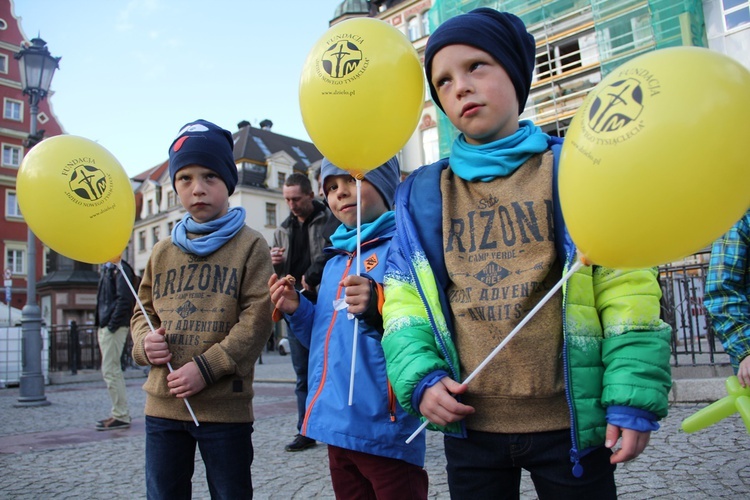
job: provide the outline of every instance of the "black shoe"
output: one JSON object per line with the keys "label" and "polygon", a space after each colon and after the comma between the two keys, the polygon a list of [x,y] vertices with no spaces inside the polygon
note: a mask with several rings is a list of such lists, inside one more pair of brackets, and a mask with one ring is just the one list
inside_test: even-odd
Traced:
{"label": "black shoe", "polygon": [[289,452],[293,452],[302,451],[306,449],[314,446],[317,444],[315,440],[306,437],[301,435],[302,434],[297,434],[292,442],[285,446],[285,450]]}
{"label": "black shoe", "polygon": [[130,423],[118,420],[112,417],[111,418],[98,422],[97,421],[96,430],[99,431],[104,431],[120,429],[126,429],[130,427]]}

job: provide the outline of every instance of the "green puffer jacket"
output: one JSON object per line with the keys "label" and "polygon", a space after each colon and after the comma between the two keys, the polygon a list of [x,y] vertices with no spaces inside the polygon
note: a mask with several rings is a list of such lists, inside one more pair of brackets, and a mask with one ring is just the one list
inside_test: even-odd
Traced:
{"label": "green puffer jacket", "polygon": [[[570,411],[573,448],[570,455],[574,461],[604,442],[607,414],[622,413],[654,421],[667,416],[669,390],[671,386],[670,363],[670,327],[659,319],[661,293],[655,269],[620,271],[595,266],[581,268],[563,285],[564,361],[567,400]],[[419,416],[418,405],[424,390],[445,375],[460,381],[459,357],[452,336],[452,326],[445,292],[448,279],[442,252],[442,203],[439,185],[440,172],[448,165],[444,160],[416,172],[400,185],[396,197],[397,236],[392,243],[385,280],[386,299],[383,311],[385,332],[382,343],[387,362],[388,375],[401,405],[408,411]],[[576,260],[576,250],[560,216],[559,204],[556,202],[555,232],[559,258],[564,261],[565,273]],[[459,422],[444,428],[430,424],[429,428],[460,436],[465,435],[463,423]],[[416,182],[420,189],[411,189]]]}

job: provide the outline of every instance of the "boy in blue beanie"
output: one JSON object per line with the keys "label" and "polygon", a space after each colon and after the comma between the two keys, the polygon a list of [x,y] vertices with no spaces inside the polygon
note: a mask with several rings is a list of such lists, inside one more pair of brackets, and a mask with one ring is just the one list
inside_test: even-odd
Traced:
{"label": "boy in blue beanie", "polygon": [[[572,275],[560,294],[555,294],[470,384],[461,384],[556,283],[576,260],[576,251],[556,204],[553,148],[560,145],[529,121],[518,122],[529,92],[534,67],[535,41],[517,16],[483,7],[447,20],[431,34],[425,50],[425,69],[432,97],[460,132],[448,158],[416,170],[398,189],[395,205],[397,227],[385,276],[384,335],[382,342],[390,380],[402,406],[445,433],[448,480],[452,498],[517,498],[522,468],[529,471],[540,498],[615,498],[614,465],[635,458],[643,451],[658,420],[666,416],[671,382],[669,363],[670,328],[659,319],[660,290],[655,270],[614,271],[596,266],[583,268]],[[620,449],[613,453],[614,444],[621,439]]]}
{"label": "boy in blue beanie", "polygon": [[[152,366],[144,388],[147,394],[145,409],[146,455],[146,492],[149,499],[190,498],[196,443],[200,449],[212,498],[253,498],[251,467],[253,459],[252,433],[254,416],[252,407],[254,368],[271,331],[271,303],[266,283],[273,270],[266,240],[261,234],[245,225],[245,211],[242,207],[230,208],[228,198],[235,188],[238,180],[231,133],[206,120],[197,120],[183,127],[169,149],[169,171],[175,191],[187,213],[174,227],[170,238],[160,241],[154,246],[139,288],[139,297],[149,318],[138,307],[131,321],[134,360],[139,364]],[[194,423],[183,398],[188,398],[199,425]]]}
{"label": "boy in blue beanie", "polygon": [[[425,455],[424,432],[411,445],[404,442],[419,424],[418,419],[405,413],[393,397],[387,378],[381,345],[383,292],[382,283],[390,242],[395,230],[394,213],[391,208],[400,173],[398,161],[394,158],[383,165],[366,173],[361,183],[361,215],[359,269],[355,265],[357,258],[357,199],[356,180],[324,158],[321,170],[321,181],[331,212],[342,223],[330,238],[332,247],[325,250],[332,254],[323,271],[317,303],[313,304],[296,290],[288,277],[278,279],[273,275],[269,281],[272,299],[278,311],[284,313],[295,336],[310,350],[308,380],[309,388],[305,416],[301,430],[304,436],[327,443],[331,478],[336,498],[390,498],[427,499],[428,479],[423,467]],[[353,335],[355,324],[358,328],[353,391],[351,405],[348,398],[352,368]],[[333,307],[342,300],[343,307]]]}

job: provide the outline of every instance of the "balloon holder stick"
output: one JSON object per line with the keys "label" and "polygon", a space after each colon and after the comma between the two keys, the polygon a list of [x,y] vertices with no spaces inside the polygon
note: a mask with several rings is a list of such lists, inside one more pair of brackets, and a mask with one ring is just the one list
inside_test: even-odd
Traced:
{"label": "balloon holder stick", "polygon": [[[134,288],[123,267],[121,260],[117,260],[117,265],[125,279],[125,280],[134,296],[143,315],[146,319],[152,332],[155,330],[150,318],[145,309],[139,297],[137,292]],[[186,406],[196,426],[200,425],[187,398],[183,398]],[[171,363],[167,362],[167,366],[170,373],[174,372]]]}
{"label": "balloon holder stick", "polygon": [[[473,380],[481,371],[505,346],[516,334],[524,326],[530,321],[533,317],[554,295],[570,277],[585,264],[580,260],[577,260],[570,268],[567,272],[550,290],[524,318],[499,344],[474,370],[461,384],[467,384]],[[429,421],[425,419],[421,426],[407,438],[406,443],[408,444],[421,432],[429,425]]]}

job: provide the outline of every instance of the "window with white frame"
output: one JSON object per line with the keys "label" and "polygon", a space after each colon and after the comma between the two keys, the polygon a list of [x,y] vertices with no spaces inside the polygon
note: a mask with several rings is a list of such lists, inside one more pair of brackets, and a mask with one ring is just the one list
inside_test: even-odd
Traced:
{"label": "window with white frame", "polygon": [[0,54],[0,73],[8,74],[8,56],[5,54]]}
{"label": "window with white frame", "polygon": [[8,98],[4,98],[4,108],[3,115],[5,119],[16,121],[22,121],[23,113],[23,102],[21,101]]}
{"label": "window with white frame", "polygon": [[422,139],[422,145],[424,157],[424,164],[431,164],[439,160],[439,148],[438,127],[431,127],[421,131]]}
{"label": "window with white frame", "polygon": [[272,203],[266,203],[266,220],[265,225],[268,227],[277,227],[276,216],[276,204]]}
{"label": "window with white frame", "polygon": [[422,36],[426,36],[430,34],[430,29],[429,22],[428,11],[424,11],[421,15],[422,32]]}
{"label": "window with white frame", "polygon": [[2,144],[2,165],[8,167],[19,167],[21,163],[23,152],[22,147],[14,145],[6,144]]}
{"label": "window with white frame", "polygon": [[5,261],[5,269],[10,269],[13,275],[22,275],[26,274],[26,246],[20,243],[6,242]]}
{"label": "window with white frame", "polygon": [[750,0],[722,0],[722,9],[726,30],[729,31],[743,26],[750,25]]}
{"label": "window with white frame", "polygon": [[159,242],[160,232],[160,227],[155,225],[152,229],[152,245],[154,245]]}
{"label": "window with white frame", "polygon": [[16,192],[11,190],[7,190],[6,195],[5,212],[6,218],[21,218],[22,216],[19,205],[18,204]]}
{"label": "window with white frame", "polygon": [[419,16],[414,16],[409,18],[407,22],[407,26],[408,36],[410,41],[414,41],[421,38],[421,24]]}

